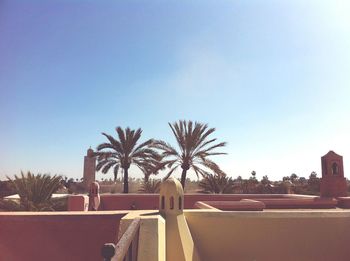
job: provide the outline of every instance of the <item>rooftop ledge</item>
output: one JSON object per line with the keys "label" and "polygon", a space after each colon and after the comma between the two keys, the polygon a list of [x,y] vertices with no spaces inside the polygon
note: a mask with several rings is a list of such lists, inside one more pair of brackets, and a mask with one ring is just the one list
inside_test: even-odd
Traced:
{"label": "rooftop ledge", "polygon": [[350,217],[350,210],[336,209],[301,209],[285,209],[281,210],[277,209],[258,211],[215,211],[204,209],[199,209],[195,210],[184,210],[184,215],[187,216],[214,217],[234,217],[257,218],[293,218],[320,218],[318,217],[327,218],[346,218]]}
{"label": "rooftop ledge", "polygon": [[114,210],[110,211],[63,211],[57,212],[59,211],[53,212],[54,211],[48,212],[28,212],[30,211],[22,212],[0,212],[0,216],[83,216],[81,215],[88,216],[111,215],[122,214],[127,214],[131,211],[125,210]]}

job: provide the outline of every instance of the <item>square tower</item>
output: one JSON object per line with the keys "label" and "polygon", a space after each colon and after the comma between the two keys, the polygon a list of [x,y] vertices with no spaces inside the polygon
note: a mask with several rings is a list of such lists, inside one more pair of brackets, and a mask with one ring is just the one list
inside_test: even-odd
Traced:
{"label": "square tower", "polygon": [[84,185],[87,190],[89,189],[91,183],[95,181],[96,163],[96,158],[93,150],[90,148],[89,150],[88,148],[87,154],[88,155],[84,156],[84,164],[83,181]]}
{"label": "square tower", "polygon": [[322,197],[334,197],[347,196],[347,184],[346,180],[344,176],[343,161],[343,157],[337,154],[333,151],[329,151],[327,154],[321,157],[322,169],[322,175],[320,187]]}

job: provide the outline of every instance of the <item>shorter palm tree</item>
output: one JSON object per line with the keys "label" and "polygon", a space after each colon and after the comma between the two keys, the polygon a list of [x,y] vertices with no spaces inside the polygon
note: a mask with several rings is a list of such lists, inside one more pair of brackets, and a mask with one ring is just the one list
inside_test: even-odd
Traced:
{"label": "shorter palm tree", "polygon": [[229,179],[227,176],[219,175],[208,174],[199,184],[199,186],[202,190],[199,192],[204,193],[227,194],[233,193],[234,187],[234,182],[231,177]]}
{"label": "shorter palm tree", "polygon": [[152,179],[146,180],[144,179],[141,184],[140,189],[137,191],[140,193],[159,193],[160,189],[161,180],[156,180]]}
{"label": "shorter palm tree", "polygon": [[150,147],[154,141],[150,139],[138,145],[138,142],[141,136],[142,132],[140,128],[136,130],[131,130],[129,127],[124,130],[120,127],[116,127],[116,131],[118,135],[118,139],[116,139],[112,136],[105,133],[101,133],[108,139],[108,142],[98,145],[96,154],[98,163],[96,167],[97,171],[101,170],[105,175],[113,166],[114,172],[114,179],[116,180],[119,169],[123,169],[124,179],[124,184],[123,193],[128,193],[129,189],[128,182],[128,170],[132,164],[136,166],[143,171],[149,171],[153,163],[161,159],[160,155],[155,150]]}
{"label": "shorter palm tree", "polygon": [[[59,176],[50,176],[46,174],[42,175],[41,174],[35,175],[28,171],[26,175],[22,171],[20,177],[15,175],[15,179],[8,178],[20,198],[17,207],[12,206],[18,210],[35,211],[53,211],[55,203],[52,199],[52,194],[56,192],[62,185],[62,178]],[[6,202],[10,205],[14,203]]]}
{"label": "shorter palm tree", "polygon": [[170,168],[170,170],[165,178],[168,178],[178,167],[182,167],[181,183],[184,189],[185,185],[187,170],[192,169],[199,178],[199,174],[204,177],[211,171],[219,175],[225,175],[225,173],[221,170],[217,164],[207,157],[212,156],[225,154],[227,153],[217,152],[213,151],[217,148],[225,147],[226,143],[224,142],[214,144],[217,138],[208,139],[209,135],[215,131],[215,128],[208,128],[208,125],[197,122],[193,123],[192,121],[179,121],[169,125],[176,139],[179,149],[178,151],[168,143],[161,141],[156,141],[153,146],[162,151],[161,155],[164,160],[160,165],[161,167],[166,166]]}

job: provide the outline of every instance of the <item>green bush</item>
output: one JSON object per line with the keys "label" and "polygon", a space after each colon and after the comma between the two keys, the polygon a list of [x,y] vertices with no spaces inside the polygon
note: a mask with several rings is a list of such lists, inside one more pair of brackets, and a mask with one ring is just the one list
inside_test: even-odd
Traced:
{"label": "green bush", "polygon": [[52,177],[46,174],[42,175],[41,174],[35,175],[29,172],[25,175],[21,171],[21,178],[15,175],[15,179],[8,178],[13,188],[20,198],[19,200],[1,200],[2,208],[11,211],[54,211],[56,207],[57,209],[64,208],[63,200],[56,199],[52,199],[52,194],[60,188],[61,184],[61,177],[56,175]]}

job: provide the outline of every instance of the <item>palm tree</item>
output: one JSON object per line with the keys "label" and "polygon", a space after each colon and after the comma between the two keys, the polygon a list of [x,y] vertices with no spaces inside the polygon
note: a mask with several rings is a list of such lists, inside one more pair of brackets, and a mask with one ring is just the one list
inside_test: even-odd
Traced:
{"label": "palm tree", "polygon": [[202,190],[199,192],[204,193],[227,194],[233,193],[234,186],[234,182],[231,177],[229,178],[226,176],[209,174],[209,175],[204,178],[199,184],[199,186]]}
{"label": "palm tree", "polygon": [[290,175],[290,180],[293,184],[297,182],[296,181],[298,180],[298,178],[297,174],[293,173]]}
{"label": "palm tree", "polygon": [[138,192],[143,193],[159,193],[160,189],[161,180],[149,179],[150,180],[143,179],[139,190],[138,191]]}
{"label": "palm tree", "polygon": [[179,166],[182,168],[181,183],[184,189],[185,186],[186,176],[188,169],[193,169],[198,178],[200,175],[204,177],[208,175],[208,169],[219,175],[225,175],[225,174],[216,163],[208,159],[209,156],[227,154],[212,151],[217,148],[223,147],[227,144],[224,142],[213,144],[218,139],[208,139],[209,135],[215,131],[215,128],[208,128],[209,125],[196,122],[181,120],[172,124],[168,123],[176,139],[179,149],[177,150],[169,144],[163,141],[157,141],[154,143],[154,147],[162,151],[161,155],[164,160],[160,165],[161,167],[166,166],[170,168],[170,170],[165,178],[168,178]]}
{"label": "palm tree", "polygon": [[35,175],[30,172],[28,172],[26,176],[22,171],[21,173],[21,177],[15,176],[14,180],[8,178],[16,192],[19,196],[20,200],[17,204],[17,210],[38,211],[54,211],[55,204],[51,197],[62,185],[62,178],[56,175],[52,177],[46,174],[42,175],[41,174]]}
{"label": "palm tree", "polygon": [[148,166],[149,162],[160,160],[160,155],[149,146],[153,144],[153,139],[150,139],[138,145],[137,144],[141,136],[142,132],[140,128],[136,130],[131,130],[129,127],[124,130],[120,127],[116,127],[116,131],[118,135],[118,140],[112,136],[105,133],[101,133],[108,139],[108,142],[98,145],[96,154],[98,163],[96,167],[97,171],[101,170],[105,175],[113,166],[114,170],[114,176],[116,180],[120,167],[123,171],[124,177],[124,186],[123,193],[128,193],[128,171],[131,164],[135,165],[142,170]]}

